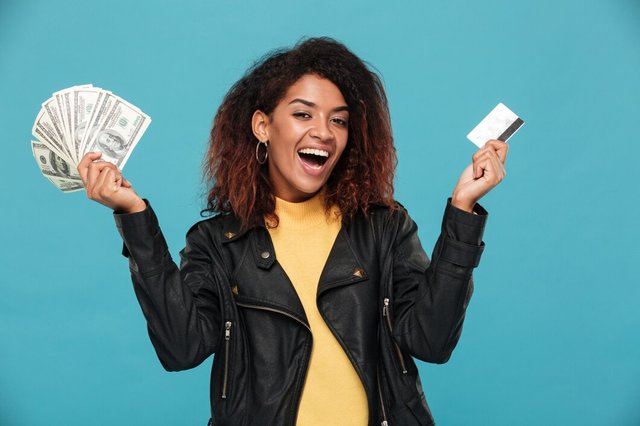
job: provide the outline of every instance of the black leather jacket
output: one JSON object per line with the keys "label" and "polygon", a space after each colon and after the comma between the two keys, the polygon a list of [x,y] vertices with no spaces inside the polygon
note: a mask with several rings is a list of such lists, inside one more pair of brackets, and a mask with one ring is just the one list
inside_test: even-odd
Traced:
{"label": "black leather jacket", "polygon": [[[150,338],[165,369],[172,371],[194,368],[215,352],[211,381],[212,425],[294,425],[313,343],[305,312],[290,281],[277,261],[268,231],[260,226],[241,233],[238,221],[229,215],[220,215],[197,223],[188,231],[179,269],[172,261],[155,215],[150,206],[143,212],[130,215],[116,215],[116,222],[125,244],[124,254],[129,257],[135,292],[147,321]],[[342,225],[319,281],[317,303],[321,315],[345,351],[361,380],[367,395],[370,425],[432,425],[433,421],[427,405],[413,357],[432,363],[446,363],[459,338],[466,308],[473,289],[472,272],[483,250],[482,236],[487,212],[477,204],[475,215],[457,209],[447,202],[441,232],[430,263],[417,237],[417,227],[404,210],[392,212],[385,208],[373,208],[367,218],[359,216]]]}

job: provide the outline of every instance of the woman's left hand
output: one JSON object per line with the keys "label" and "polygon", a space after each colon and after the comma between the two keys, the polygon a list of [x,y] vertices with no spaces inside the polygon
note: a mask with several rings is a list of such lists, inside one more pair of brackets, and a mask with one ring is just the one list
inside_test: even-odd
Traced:
{"label": "woman's left hand", "polygon": [[496,140],[490,140],[472,156],[473,161],[462,173],[454,189],[451,202],[454,206],[471,213],[477,201],[502,181],[506,174],[504,166],[508,150],[508,145],[504,142]]}

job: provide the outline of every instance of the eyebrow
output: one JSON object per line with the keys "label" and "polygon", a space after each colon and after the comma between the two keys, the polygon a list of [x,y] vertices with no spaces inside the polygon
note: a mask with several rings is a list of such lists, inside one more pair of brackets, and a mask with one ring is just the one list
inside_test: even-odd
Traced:
{"label": "eyebrow", "polygon": [[[318,106],[314,103],[305,99],[297,98],[289,102],[289,106],[290,105],[297,102],[305,105],[311,108],[314,108]],[[349,109],[348,106],[344,105],[345,106],[340,106],[333,109],[334,112],[347,111],[347,113]]]}

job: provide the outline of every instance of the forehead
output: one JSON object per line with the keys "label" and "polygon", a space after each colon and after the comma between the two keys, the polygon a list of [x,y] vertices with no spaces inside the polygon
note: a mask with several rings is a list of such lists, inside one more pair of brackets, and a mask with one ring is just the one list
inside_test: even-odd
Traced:
{"label": "forehead", "polygon": [[[288,88],[283,98],[282,102],[287,104],[295,99],[303,99],[314,103],[318,105],[327,104],[334,104],[347,105],[341,91],[334,83],[327,79],[313,74],[305,74]],[[333,107],[338,105],[330,105]]]}

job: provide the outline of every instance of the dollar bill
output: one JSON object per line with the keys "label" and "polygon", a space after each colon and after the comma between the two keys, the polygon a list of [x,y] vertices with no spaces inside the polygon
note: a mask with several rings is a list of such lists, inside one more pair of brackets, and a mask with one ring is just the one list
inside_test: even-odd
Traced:
{"label": "dollar bill", "polygon": [[82,144],[92,113],[98,99],[100,90],[90,87],[84,87],[73,91],[73,102],[71,110],[72,114],[71,121],[71,143],[76,154],[76,158],[80,159],[83,155]]}
{"label": "dollar bill", "polygon": [[80,190],[84,187],[81,179],[75,167],[53,151],[49,149],[49,147],[42,143],[37,141],[31,141],[32,151],[35,159],[41,171],[46,178],[50,180],[53,184],[64,192],[70,192]]}
{"label": "dollar bill", "polygon": [[83,139],[81,143],[81,150],[85,153],[91,151],[86,148],[92,140],[93,141],[98,131],[99,127],[106,118],[111,109],[116,98],[111,92],[105,91],[100,91],[87,125]]}
{"label": "dollar bill", "polygon": [[93,152],[98,151],[102,153],[101,159],[107,161],[111,162],[121,169],[123,168],[131,153],[150,123],[150,118],[144,113],[137,108],[120,98],[116,98],[110,110],[86,146],[85,152]]}
{"label": "dollar bill", "polygon": [[43,108],[39,112],[34,123],[32,130],[32,134],[53,151],[60,156],[64,157],[68,161],[73,161],[68,156],[68,154],[62,142],[58,137],[52,121],[47,111]]}
{"label": "dollar bill", "polygon": [[138,108],[109,91],[94,87],[90,83],[71,87],[57,92],[43,103],[32,128],[32,134],[39,140],[31,142],[33,155],[44,176],[65,193],[82,189],[82,182],[77,172],[77,164],[88,151],[99,151],[103,153],[102,160],[111,162],[122,169],[151,121],[150,117]]}
{"label": "dollar bill", "polygon": [[61,116],[59,113],[59,106],[57,101],[55,97],[51,97],[42,104],[42,108],[48,116],[48,120],[52,125],[55,132],[55,135],[58,141],[61,141],[61,146],[63,147],[65,156],[70,159],[74,160],[66,146],[62,141],[66,141],[65,135],[65,131],[63,125]]}

